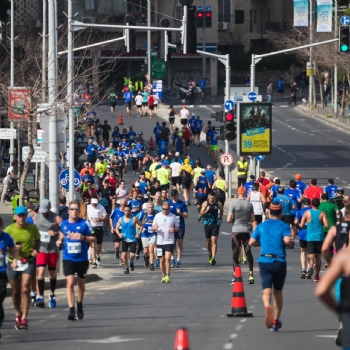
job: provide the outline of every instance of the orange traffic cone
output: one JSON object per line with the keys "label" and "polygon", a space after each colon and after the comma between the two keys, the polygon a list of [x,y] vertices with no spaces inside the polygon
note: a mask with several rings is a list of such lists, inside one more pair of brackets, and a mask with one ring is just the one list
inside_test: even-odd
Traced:
{"label": "orange traffic cone", "polygon": [[235,281],[233,287],[232,304],[231,302],[232,312],[231,314],[227,314],[227,317],[251,317],[254,315],[250,312],[247,312],[246,300],[245,299],[244,288],[242,276],[241,268],[242,267],[239,266],[235,267],[235,274],[234,272]]}
{"label": "orange traffic cone", "polygon": [[186,328],[178,328],[176,332],[175,337],[174,350],[190,350],[189,340],[188,336],[188,332]]}
{"label": "orange traffic cone", "polygon": [[123,117],[121,112],[119,115],[119,120],[118,125],[123,125]]}
{"label": "orange traffic cone", "polygon": [[150,151],[154,151],[154,145],[152,135],[150,138],[149,145],[149,149]]}

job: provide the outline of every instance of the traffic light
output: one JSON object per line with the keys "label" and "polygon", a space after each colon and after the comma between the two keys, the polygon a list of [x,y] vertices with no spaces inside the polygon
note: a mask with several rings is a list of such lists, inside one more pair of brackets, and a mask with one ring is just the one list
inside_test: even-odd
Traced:
{"label": "traffic light", "polygon": [[203,26],[203,21],[204,15],[203,10],[201,6],[198,6],[197,11],[196,18],[197,16],[197,28],[202,28]]}
{"label": "traffic light", "polygon": [[350,39],[349,26],[345,26],[341,25],[339,29],[339,52],[342,53],[350,53]]}
{"label": "traffic light", "polygon": [[233,111],[231,111],[225,115],[224,136],[224,140],[232,141],[236,139],[236,128],[234,124],[234,117],[233,113],[230,113]]}
{"label": "traffic light", "polygon": [[[167,44],[169,41],[169,35],[171,37],[171,33],[167,32],[167,39],[166,36],[165,31],[158,31],[157,34],[157,44],[158,42],[157,49],[157,56],[158,60],[165,60],[165,55],[167,52],[167,58],[169,61],[169,48]],[[162,18],[159,23],[160,27],[164,28],[168,28],[170,26],[170,22],[168,18]],[[170,40],[171,43],[171,39]]]}
{"label": "traffic light", "polygon": [[188,6],[187,28],[187,53],[197,53],[197,29],[195,16],[196,10],[196,6]]}
{"label": "traffic light", "polygon": [[205,18],[206,26],[207,28],[211,28],[212,26],[212,12],[211,10],[209,11],[205,11]]}

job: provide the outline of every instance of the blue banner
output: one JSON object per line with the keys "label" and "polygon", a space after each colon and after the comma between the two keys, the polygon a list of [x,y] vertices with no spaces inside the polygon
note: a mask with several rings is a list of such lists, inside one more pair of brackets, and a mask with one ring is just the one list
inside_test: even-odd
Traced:
{"label": "blue banner", "polygon": [[308,27],[308,0],[294,0],[294,26],[297,27],[304,26]]}

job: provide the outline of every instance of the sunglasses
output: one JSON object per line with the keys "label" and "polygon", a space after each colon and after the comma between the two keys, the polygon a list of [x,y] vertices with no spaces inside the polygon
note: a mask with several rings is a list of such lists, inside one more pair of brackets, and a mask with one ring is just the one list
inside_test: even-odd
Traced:
{"label": "sunglasses", "polygon": [[75,211],[79,211],[79,209],[77,208],[69,208],[70,210]]}
{"label": "sunglasses", "polygon": [[169,208],[162,208],[162,210],[169,210]]}

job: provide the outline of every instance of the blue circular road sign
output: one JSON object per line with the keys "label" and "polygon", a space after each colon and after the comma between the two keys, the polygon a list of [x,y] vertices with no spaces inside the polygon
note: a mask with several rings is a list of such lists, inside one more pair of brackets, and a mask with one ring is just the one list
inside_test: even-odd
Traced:
{"label": "blue circular road sign", "polygon": [[231,100],[226,100],[224,104],[224,108],[229,111],[233,110],[235,106],[235,102]]}
{"label": "blue circular road sign", "polygon": [[350,23],[350,17],[346,15],[345,15],[341,17],[340,20],[341,24],[344,25],[349,25]]}
{"label": "blue circular road sign", "polygon": [[257,155],[256,158],[257,161],[261,161],[264,160],[265,156],[263,155]]}
{"label": "blue circular road sign", "polygon": [[[59,180],[60,186],[66,190],[69,190],[69,169],[64,169],[59,176]],[[75,189],[79,186],[80,182],[80,175],[78,171],[76,170],[74,170],[74,187]]]}
{"label": "blue circular road sign", "polygon": [[257,94],[253,91],[248,94],[248,99],[251,101],[255,101],[257,98]]}

